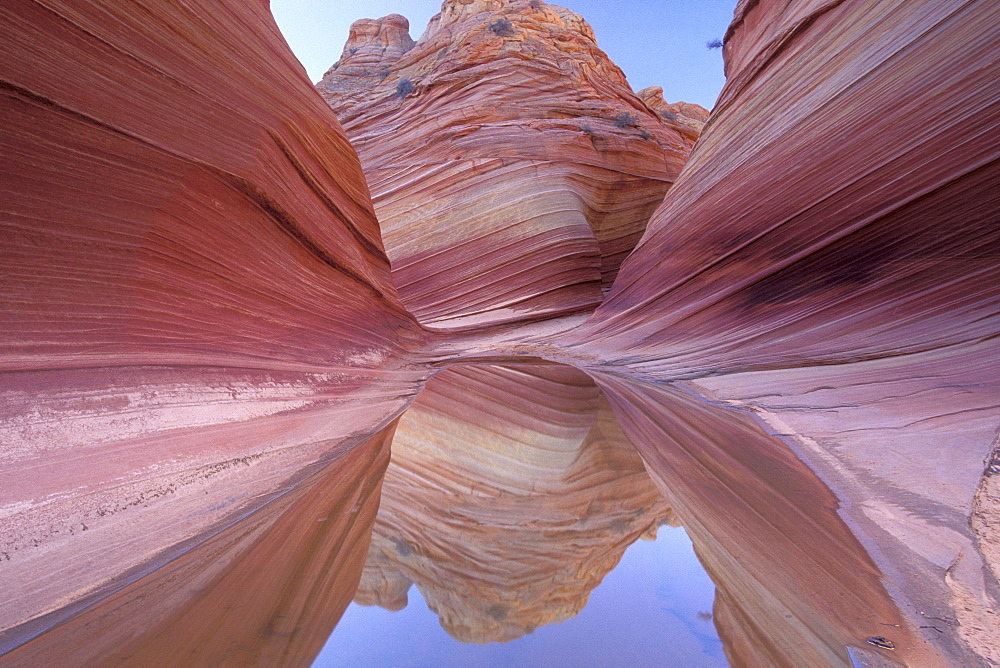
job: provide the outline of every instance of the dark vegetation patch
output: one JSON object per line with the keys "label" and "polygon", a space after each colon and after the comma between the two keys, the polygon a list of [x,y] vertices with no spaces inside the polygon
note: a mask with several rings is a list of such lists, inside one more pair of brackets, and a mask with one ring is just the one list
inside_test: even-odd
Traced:
{"label": "dark vegetation patch", "polygon": [[619,128],[633,128],[638,127],[639,123],[638,117],[630,113],[621,113],[616,116],[614,120],[615,126]]}
{"label": "dark vegetation patch", "polygon": [[498,36],[510,36],[514,34],[514,29],[512,23],[504,17],[490,23],[488,27],[492,31]]}
{"label": "dark vegetation patch", "polygon": [[397,98],[404,98],[410,94],[415,90],[415,86],[409,78],[402,78],[397,85],[395,94]]}

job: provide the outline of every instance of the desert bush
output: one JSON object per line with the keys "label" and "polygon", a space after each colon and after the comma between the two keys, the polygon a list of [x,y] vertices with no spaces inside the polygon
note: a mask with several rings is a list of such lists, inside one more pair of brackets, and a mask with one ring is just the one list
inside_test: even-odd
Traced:
{"label": "desert bush", "polygon": [[671,112],[662,112],[661,115],[664,119],[675,121],[679,119],[678,115]]}
{"label": "desert bush", "polygon": [[533,9],[540,9],[541,7],[541,0],[531,0],[529,4],[529,6]]}
{"label": "desert bush", "polygon": [[514,34],[514,28],[510,21],[505,18],[501,18],[494,21],[489,24],[489,29],[499,36],[509,36]]}
{"label": "desert bush", "polygon": [[706,43],[706,47],[709,49],[716,49],[724,47],[724,42],[719,39],[714,39]]}
{"label": "desert bush", "polygon": [[404,98],[415,90],[415,86],[409,78],[402,78],[398,83],[396,89],[396,98]]}
{"label": "desert bush", "polygon": [[621,113],[615,117],[614,123],[616,127],[621,128],[638,127],[639,120],[634,114],[628,113]]}

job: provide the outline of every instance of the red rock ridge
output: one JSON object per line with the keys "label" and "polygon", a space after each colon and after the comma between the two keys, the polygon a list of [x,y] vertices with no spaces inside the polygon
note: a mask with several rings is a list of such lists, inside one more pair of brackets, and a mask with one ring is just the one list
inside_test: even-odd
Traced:
{"label": "red rock ridge", "polygon": [[798,2],[764,0],[741,2],[725,42],[728,82],[691,157],[632,255],[624,263],[611,294],[588,323],[563,339],[559,347],[623,373],[659,381],[689,378],[703,397],[753,412],[765,430],[788,442],[839,489],[853,527],[882,553],[881,567],[898,570],[892,581],[911,598],[906,608],[915,620],[929,608],[958,619],[941,642],[955,652],[959,636],[978,654],[1000,660],[994,628],[1000,603],[969,526],[974,497],[1000,423],[1000,354],[996,305],[1000,299],[1000,227],[997,217],[1000,174],[1000,103],[994,83],[1000,75],[995,54],[1000,7],[990,2]]}
{"label": "red rock ridge", "polygon": [[0,7],[0,324],[0,590],[4,591],[0,651],[25,636],[9,629],[96,591],[222,523],[250,512],[297,479],[304,467],[334,455],[350,439],[380,427],[401,411],[427,370],[399,372],[400,358],[425,337],[398,300],[358,159],[329,109],[315,93],[262,2],[154,3],[16,1]]}
{"label": "red rock ridge", "polygon": [[529,320],[594,309],[682,165],[697,133],[685,124],[668,123],[633,94],[622,73],[597,46],[592,29],[579,15],[558,6],[517,1],[447,2],[410,51],[383,48],[385,42],[408,44],[398,15],[356,23],[344,57],[316,86],[340,117],[364,164],[395,280],[407,306],[423,323],[447,329]]}
{"label": "red rock ridge", "polygon": [[[156,581],[186,548],[247,517],[287,495],[320,461],[352,472],[367,451],[347,452],[393,420],[442,361],[548,358],[577,364],[599,379],[628,436],[659,480],[724,590],[717,608],[734,641],[734,661],[845,665],[870,633],[899,642],[895,655],[917,665],[967,665],[1000,660],[996,634],[997,584],[977,540],[987,540],[993,486],[982,474],[995,454],[1000,407],[998,199],[1000,144],[996,36],[1000,6],[988,0],[907,1],[745,0],[726,38],[728,85],[679,177],[687,140],[630,91],[575,14],[543,4],[453,2],[409,52],[397,20],[372,27],[344,64],[345,123],[371,173],[374,210],[352,146],[283,43],[263,3],[129,3],[14,0],[0,9],[1,210],[0,461],[0,653],[47,629],[56,645],[80,605],[111,593],[146,568]],[[597,304],[652,208],[677,178],[594,317],[573,331],[541,339],[514,327],[459,337],[427,334],[402,307],[443,329],[586,312]],[[359,519],[307,535],[337,543],[347,566],[357,566],[366,525]],[[331,507],[360,493],[371,512],[371,477],[335,489]],[[373,212],[380,214],[402,297],[392,287]],[[364,67],[396,56],[384,81],[368,86]],[[752,516],[736,532],[719,513],[728,507]],[[342,582],[352,587],[358,571],[346,567]],[[183,613],[167,625],[186,633]],[[828,603],[824,584],[845,596]],[[560,47],[537,46],[536,33]]]}

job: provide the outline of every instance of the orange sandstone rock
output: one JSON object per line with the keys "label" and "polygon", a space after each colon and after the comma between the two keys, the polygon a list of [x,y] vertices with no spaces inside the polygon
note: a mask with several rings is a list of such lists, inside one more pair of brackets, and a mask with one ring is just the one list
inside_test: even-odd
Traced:
{"label": "orange sandstone rock", "polygon": [[699,105],[683,102],[667,103],[663,96],[663,87],[649,87],[637,92],[638,97],[643,100],[649,108],[658,113],[670,124],[682,132],[686,131],[696,139],[700,134],[709,116],[710,112]]}
{"label": "orange sandstone rock", "polygon": [[527,0],[478,2],[447,1],[410,51],[382,46],[408,43],[398,16],[356,22],[343,57],[316,86],[335,111],[362,158],[397,286],[405,304],[424,323],[439,329],[454,329],[585,312],[595,308],[685,160],[697,133],[686,125],[667,122],[633,94],[622,73],[598,47],[592,29],[581,16],[555,5],[532,6]]}
{"label": "orange sandstone rock", "polygon": [[[239,590],[247,570],[177,554],[245,516],[259,530],[272,518],[252,513],[287,493],[320,461],[354,472],[360,460],[346,450],[392,422],[441,361],[545,358],[578,364],[596,377],[720,584],[719,617],[733,657],[751,662],[846,663],[867,634],[898,640],[897,655],[922,665],[1000,660],[990,624],[999,606],[983,537],[994,487],[980,484],[1000,419],[998,343],[1000,132],[995,2],[741,0],[726,39],[727,85],[682,173],[693,136],[685,106],[664,119],[655,90],[636,97],[577,14],[544,3],[450,0],[413,47],[399,16],[356,25],[347,53],[320,84],[360,155],[305,78],[261,3],[150,4],[13,0],[0,9],[2,303],[0,307],[0,591],[0,652],[34,641],[55,648],[79,630],[70,615],[148,569],[216,567],[223,591]],[[294,572],[313,537],[343,546],[330,609],[335,617],[356,581],[365,525],[346,523],[329,533],[314,530],[283,565]],[[360,477],[357,490],[334,486],[331,500],[305,491],[304,513],[356,499],[371,513],[371,478]],[[152,639],[188,633],[182,602],[146,627]],[[589,312],[607,298],[585,325],[479,328]],[[402,581],[387,577],[377,596],[398,606]],[[927,613],[949,621],[941,632],[919,628]],[[508,486],[531,478],[524,465],[500,480]],[[317,634],[294,648],[300,658],[315,650]],[[264,554],[282,541],[262,528]],[[422,330],[403,306],[447,336]],[[190,603],[210,621],[212,603]],[[229,626],[220,647],[244,631]],[[571,500],[589,493],[569,485]],[[281,581],[265,590],[280,599]]]}

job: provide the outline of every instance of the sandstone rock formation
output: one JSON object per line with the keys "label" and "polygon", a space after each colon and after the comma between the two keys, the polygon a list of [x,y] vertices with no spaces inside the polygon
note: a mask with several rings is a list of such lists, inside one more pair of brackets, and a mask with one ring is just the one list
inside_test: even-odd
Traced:
{"label": "sandstone rock formation", "polygon": [[[865,651],[926,666],[998,662],[996,551],[988,533],[996,511],[993,473],[1000,415],[998,159],[1000,152],[996,3],[988,0],[740,0],[725,40],[727,85],[680,175],[692,135],[631,92],[578,15],[550,5],[512,0],[450,1],[411,49],[399,17],[359,25],[339,66],[322,82],[361,158],[291,55],[262,2],[131,3],[15,0],[0,7],[0,273],[0,591],[0,661],[19,666],[97,638],[85,629],[116,628],[148,591],[169,598],[122,647],[136,657],[192,632],[185,618],[215,620],[257,558],[287,558],[245,628],[279,628],[278,662],[306,662],[322,631],[298,635],[273,620],[317,606],[329,627],[356,585],[386,446],[384,432],[429,378],[448,364],[551,360],[576,365],[595,378],[721,587],[716,611],[734,663],[842,664]],[[332,545],[330,569],[316,571],[332,601],[274,595],[315,545]],[[282,526],[277,518],[320,519],[321,508],[355,508],[329,531]],[[204,570],[219,598],[173,599],[188,587],[170,575]],[[214,659],[246,631],[229,626],[196,654]],[[542,327],[480,327],[588,312]],[[302,480],[327,466],[330,499]],[[277,544],[299,529],[304,540],[283,556]],[[897,644],[892,654],[864,643],[877,634]]]}
{"label": "sandstone rock formation", "polygon": [[414,45],[399,15],[355,22],[343,55],[316,86],[336,112],[358,152],[367,176],[397,286],[408,309],[422,322],[437,329],[455,329],[593,311],[683,164],[697,134],[689,125],[669,121],[650,109],[630,90],[624,75],[598,47],[592,29],[581,16],[557,6],[523,0],[460,2],[444,1],[441,12]]}
{"label": "sandstone rock formation", "polygon": [[669,123],[697,139],[709,117],[709,111],[699,105],[683,102],[667,103],[663,96],[663,87],[649,87],[637,92],[638,97],[643,100],[649,108],[658,113]]}
{"label": "sandstone rock formation", "polygon": [[394,440],[372,542],[356,601],[397,610],[406,606],[409,585],[414,582],[449,634],[464,642],[505,642],[576,615],[585,605],[590,592],[617,563],[626,547],[643,535],[654,535],[658,525],[677,522],[646,472],[642,460],[624,437],[607,402],[601,399],[593,382],[579,370],[553,365],[455,366],[433,378],[402,418]]}
{"label": "sandstone rock formation", "polygon": [[314,659],[345,609],[361,574],[393,431],[394,424],[315,471],[260,510],[201,541],[185,545],[167,563],[106,596],[85,597],[58,613],[37,621],[38,631],[52,625],[56,628],[15,649],[0,660],[5,665],[307,665]]}
{"label": "sandstone rock formation", "polygon": [[[984,565],[969,525],[977,485],[996,442],[1000,411],[997,299],[1000,294],[1000,264],[998,95],[987,83],[997,75],[996,34],[1000,9],[988,2],[811,3],[776,0],[740,3],[726,39],[727,84],[686,167],[622,269],[611,294],[587,325],[570,335],[581,356],[610,361],[628,375],[661,380],[692,379],[695,393],[754,413],[765,430],[790,443],[836,487],[847,503],[843,512],[869,544],[879,544],[883,568],[899,568],[891,580],[910,597],[909,612],[958,619],[942,636],[1000,660],[997,629],[997,585]],[[877,123],[865,114],[879,109]]]}
{"label": "sandstone rock formation", "polygon": [[315,94],[262,3],[231,2],[139,7],[125,2],[69,3],[56,1],[5,3],[0,10],[0,172],[0,274],[0,590],[4,591],[0,652],[36,632],[19,625],[113,587],[175,554],[177,546],[253,511],[301,477],[303,469],[364,439],[395,417],[428,371],[398,371],[398,359],[424,336],[397,300],[358,160],[327,106]]}

